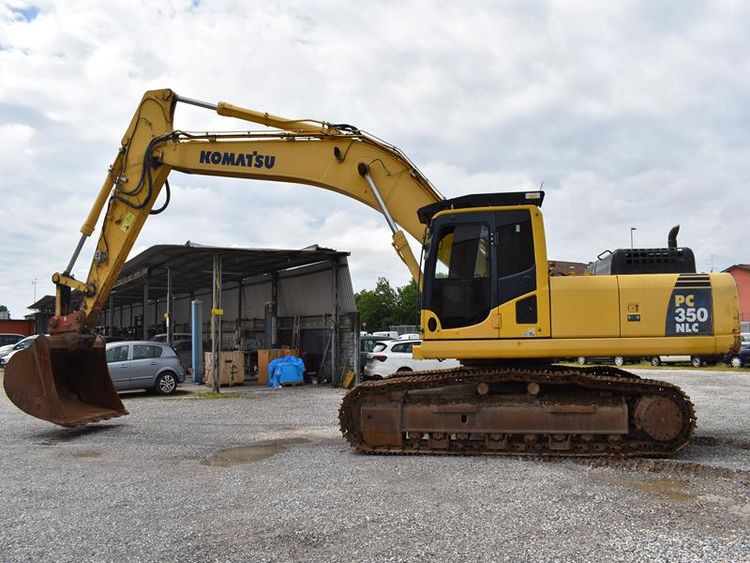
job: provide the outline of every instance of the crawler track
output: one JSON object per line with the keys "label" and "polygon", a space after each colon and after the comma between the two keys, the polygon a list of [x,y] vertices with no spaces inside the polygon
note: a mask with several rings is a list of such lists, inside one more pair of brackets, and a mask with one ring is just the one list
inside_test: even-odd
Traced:
{"label": "crawler track", "polygon": [[352,389],[343,399],[339,415],[342,434],[357,451],[372,454],[422,454],[556,456],[615,456],[619,457],[670,456],[685,446],[694,430],[696,419],[692,402],[679,388],[666,382],[644,379],[619,369],[610,367],[518,366],[460,367],[462,368],[396,375],[385,380],[365,382]]}

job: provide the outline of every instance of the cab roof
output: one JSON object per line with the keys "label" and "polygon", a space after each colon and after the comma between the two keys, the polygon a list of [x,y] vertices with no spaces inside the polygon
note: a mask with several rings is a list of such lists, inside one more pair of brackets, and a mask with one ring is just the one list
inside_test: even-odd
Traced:
{"label": "cab roof", "polygon": [[420,208],[417,212],[421,224],[429,225],[434,215],[442,211],[452,209],[463,209],[475,207],[488,207],[534,205],[541,207],[545,195],[545,191],[527,191],[523,192],[507,192],[474,194],[443,200]]}

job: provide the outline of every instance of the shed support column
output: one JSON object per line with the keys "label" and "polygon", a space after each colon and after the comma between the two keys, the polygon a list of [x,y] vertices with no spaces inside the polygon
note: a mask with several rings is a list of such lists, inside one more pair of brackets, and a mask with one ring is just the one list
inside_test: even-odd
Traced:
{"label": "shed support column", "polygon": [[172,308],[172,272],[170,267],[167,267],[167,286],[166,321],[167,341],[170,346],[173,345],[173,336],[174,330],[172,320],[173,313]]}
{"label": "shed support column", "polygon": [[221,296],[222,266],[220,254],[216,252],[213,257],[213,293],[211,323],[212,350],[213,364],[213,375],[212,388],[214,392],[220,393],[220,360],[221,336],[221,321],[223,312],[221,308]]}
{"label": "shed support column", "polygon": [[265,321],[266,348],[278,348],[278,312],[277,308],[278,300],[278,272],[275,271],[271,273],[271,301],[266,304]]}
{"label": "shed support column", "polygon": [[332,276],[332,296],[333,308],[332,313],[333,317],[332,321],[331,356],[331,384],[337,387],[340,383],[338,375],[339,349],[339,306],[338,283],[338,259],[331,260]]}
{"label": "shed support column", "polygon": [[142,310],[142,327],[141,336],[142,340],[147,340],[147,307],[149,291],[148,274],[144,280],[144,288]]}
{"label": "shed support column", "polygon": [[193,383],[197,384],[201,383],[203,374],[202,321],[202,302],[199,300],[192,300],[192,349]]}

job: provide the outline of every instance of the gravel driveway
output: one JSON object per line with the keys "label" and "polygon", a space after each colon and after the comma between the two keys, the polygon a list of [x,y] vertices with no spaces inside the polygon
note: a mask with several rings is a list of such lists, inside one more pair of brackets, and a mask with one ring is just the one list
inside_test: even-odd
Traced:
{"label": "gravel driveway", "polygon": [[476,457],[393,457],[356,455],[339,435],[336,415],[343,391],[317,385],[280,390],[245,386],[234,398],[202,401],[193,389],[167,399],[140,393],[123,395],[130,416],[80,429],[63,429],[22,414],[0,393],[0,561],[468,561],[733,561],[750,560],[750,371],[730,372],[642,370],[641,375],[667,380],[683,387],[695,402],[699,418],[697,434],[691,445],[672,460],[553,461]]}

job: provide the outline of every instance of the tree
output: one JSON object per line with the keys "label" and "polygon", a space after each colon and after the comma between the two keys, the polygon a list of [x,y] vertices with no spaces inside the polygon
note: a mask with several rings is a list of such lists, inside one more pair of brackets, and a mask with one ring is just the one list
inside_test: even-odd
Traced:
{"label": "tree", "polygon": [[397,289],[397,316],[398,320],[396,324],[407,325],[419,325],[419,294],[416,282],[413,279],[410,283]]}
{"label": "tree", "polygon": [[379,277],[374,290],[363,290],[355,294],[355,302],[360,315],[360,319],[369,332],[380,330],[387,330],[390,325],[413,325],[418,324],[418,295],[417,286],[414,281],[404,286],[394,290],[386,278]]}
{"label": "tree", "polygon": [[397,294],[390,285],[387,279],[383,277],[379,277],[374,290],[363,290],[355,295],[355,302],[360,315],[360,320],[365,323],[369,331],[386,329],[394,321],[397,299]]}

